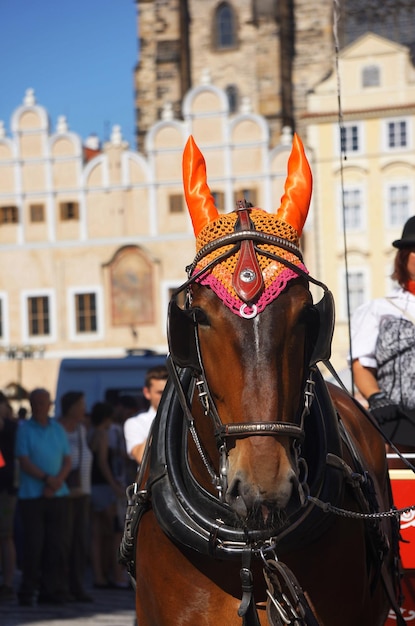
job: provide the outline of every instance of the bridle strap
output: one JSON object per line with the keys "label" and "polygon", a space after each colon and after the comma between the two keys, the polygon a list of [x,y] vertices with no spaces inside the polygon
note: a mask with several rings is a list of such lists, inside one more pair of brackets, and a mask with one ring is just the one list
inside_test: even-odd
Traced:
{"label": "bridle strap", "polygon": [[[303,259],[301,252],[295,244],[276,236],[251,230],[243,230],[230,233],[210,242],[200,249],[196,255],[191,265],[187,266],[186,270],[189,278],[173,292],[172,297],[173,298],[197,281],[214,267],[221,262],[238,251],[239,246],[237,245],[215,258],[208,262],[207,265],[194,274],[193,273],[198,263],[206,256],[217,249],[230,244],[237,244],[242,241],[249,239],[259,244],[266,244],[281,248],[293,253],[301,262]],[[305,270],[279,255],[273,253],[264,249],[254,246],[256,252],[261,255],[268,257],[282,264],[310,282],[322,288],[324,292],[330,291],[324,283],[313,277]]]}
{"label": "bridle strap", "polygon": [[[302,261],[303,259],[300,249],[293,243],[280,237],[274,235],[253,230],[247,229],[248,230],[235,231],[222,236],[208,243],[199,250],[192,263],[188,268],[188,275],[191,275],[197,265],[203,258],[219,248],[224,246],[233,244],[248,240],[261,244],[266,244],[281,248],[293,253]],[[264,251],[260,250],[261,254]]]}
{"label": "bridle strap", "polygon": [[[232,278],[232,285],[238,297],[246,303],[251,303],[264,290],[264,283],[262,274],[252,239],[244,239],[240,245],[240,250],[235,269]],[[247,208],[241,208],[237,210],[238,220],[235,228],[249,229],[252,225]]]}

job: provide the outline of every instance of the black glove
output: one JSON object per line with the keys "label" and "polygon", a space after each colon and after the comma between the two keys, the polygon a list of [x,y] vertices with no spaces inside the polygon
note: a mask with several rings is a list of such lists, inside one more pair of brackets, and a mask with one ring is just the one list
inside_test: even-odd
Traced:
{"label": "black glove", "polygon": [[384,392],[380,391],[373,394],[368,398],[369,410],[381,426],[388,422],[396,420],[400,418],[402,414],[399,405],[390,400]]}

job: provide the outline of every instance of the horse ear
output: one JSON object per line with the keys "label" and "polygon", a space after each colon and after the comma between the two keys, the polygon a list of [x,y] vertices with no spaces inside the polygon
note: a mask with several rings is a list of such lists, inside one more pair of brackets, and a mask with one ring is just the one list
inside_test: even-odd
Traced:
{"label": "horse ear", "polygon": [[195,235],[197,237],[200,231],[208,224],[215,220],[219,215],[209,188],[206,181],[206,164],[203,156],[195,142],[192,135],[190,136],[184,149],[183,156],[183,179],[184,191],[189,212],[192,222]]}
{"label": "horse ear", "polygon": [[292,150],[288,162],[288,172],[284,190],[284,194],[281,199],[281,205],[276,214],[277,218],[290,224],[297,232],[300,238],[307,216],[312,192],[312,173],[305,153],[303,144],[297,134],[294,134]]}

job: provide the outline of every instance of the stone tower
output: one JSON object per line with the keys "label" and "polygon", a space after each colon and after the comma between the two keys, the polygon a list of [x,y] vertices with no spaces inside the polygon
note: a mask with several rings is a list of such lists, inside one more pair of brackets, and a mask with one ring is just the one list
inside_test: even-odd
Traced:
{"label": "stone tower", "polygon": [[361,0],[314,0],[191,0],[137,0],[138,13],[139,59],[135,72],[137,148],[144,151],[144,137],[151,125],[161,118],[164,108],[180,117],[182,99],[190,88],[204,81],[210,81],[227,92],[230,111],[251,110],[266,117],[271,130],[271,143],[276,144],[283,126],[288,125],[302,134],[302,118],[305,111],[306,94],[335,68],[335,49],[333,33],[333,12],[338,10],[337,21],[339,46],[346,45],[368,29],[383,35],[385,30],[397,41],[408,45],[413,34],[413,0],[368,0],[362,5]]}
{"label": "stone tower", "polygon": [[294,8],[293,0],[238,0],[223,2],[216,0],[138,0],[138,28],[140,44],[139,59],[135,74],[136,102],[137,148],[144,151],[144,137],[150,126],[160,119],[165,108],[173,109],[175,116],[180,117],[182,99],[190,87],[208,80],[228,93],[230,110],[251,110],[266,117],[271,128],[272,140],[275,144],[283,125],[295,126],[304,105],[306,91],[325,76],[332,66],[331,3],[324,0],[311,4],[306,0],[297,0]]}

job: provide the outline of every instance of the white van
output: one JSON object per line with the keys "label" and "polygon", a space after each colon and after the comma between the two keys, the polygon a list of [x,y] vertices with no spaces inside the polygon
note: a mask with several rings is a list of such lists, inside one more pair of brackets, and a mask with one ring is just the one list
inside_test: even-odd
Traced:
{"label": "white van", "polygon": [[107,401],[115,404],[120,395],[132,395],[138,398],[140,404],[144,404],[142,393],[146,373],[149,368],[166,364],[166,355],[157,354],[149,350],[127,356],[119,358],[66,358],[61,361],[55,398],[55,416],[60,417],[60,400],[63,394],[69,391],[82,391],[85,395],[87,411],[90,411],[95,402],[102,401]]}

